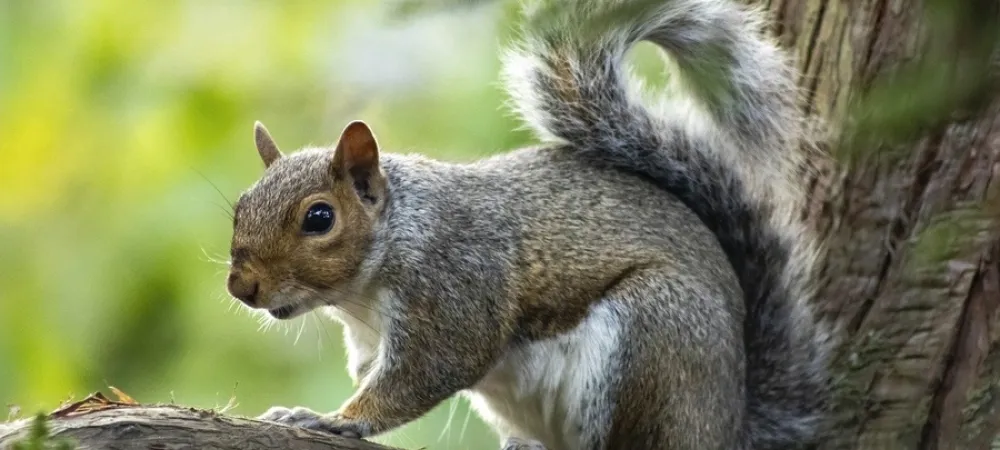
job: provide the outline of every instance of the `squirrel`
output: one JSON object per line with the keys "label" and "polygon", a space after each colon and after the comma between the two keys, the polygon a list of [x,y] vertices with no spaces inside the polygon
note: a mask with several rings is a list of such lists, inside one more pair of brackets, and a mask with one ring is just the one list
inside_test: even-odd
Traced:
{"label": "squirrel", "polygon": [[[818,443],[829,396],[828,359],[831,335],[811,309],[822,247],[796,214],[805,204],[803,169],[820,157],[808,147],[792,69],[785,54],[765,35],[761,12],[730,0],[565,0],[544,2],[525,9],[521,39],[504,54],[503,76],[515,110],[539,136],[540,144],[465,163],[442,162],[417,155],[382,151],[371,127],[358,119],[347,124],[333,147],[309,147],[284,155],[261,122],[255,124],[255,141],[265,172],[235,203],[228,291],[248,307],[287,320],[317,309],[344,323],[348,370],[358,389],[336,412],[322,413],[303,407],[271,407],[260,419],[358,438],[380,434],[415,420],[459,392],[496,431],[505,449],[798,449]],[[641,40],[657,44],[677,67],[676,94],[647,102],[624,68],[626,53]]]}

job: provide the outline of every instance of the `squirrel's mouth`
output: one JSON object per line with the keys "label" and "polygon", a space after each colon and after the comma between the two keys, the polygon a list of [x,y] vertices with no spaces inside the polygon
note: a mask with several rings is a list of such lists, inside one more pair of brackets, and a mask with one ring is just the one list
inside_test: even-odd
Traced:
{"label": "squirrel's mouth", "polygon": [[277,308],[268,310],[269,314],[273,317],[280,320],[285,319],[291,318],[296,313],[297,307],[293,305],[288,305]]}

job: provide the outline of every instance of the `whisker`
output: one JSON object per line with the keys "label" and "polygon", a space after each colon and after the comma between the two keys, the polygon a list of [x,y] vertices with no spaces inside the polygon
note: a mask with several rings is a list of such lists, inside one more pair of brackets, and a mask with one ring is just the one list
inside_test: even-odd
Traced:
{"label": "whisker", "polygon": [[[400,319],[401,317],[397,315],[393,315],[392,311],[374,307],[369,304],[350,300],[350,298],[337,299],[342,302],[357,306],[382,316],[394,319]],[[329,290],[350,296],[358,297],[371,303],[378,304],[378,300],[365,297],[359,293],[343,289],[330,287]],[[326,295],[322,292],[316,289],[306,286],[300,286],[301,289],[326,299]],[[333,306],[334,302],[325,302]]]}
{"label": "whisker", "polygon": [[448,419],[447,419],[446,423],[438,437],[439,444],[443,439],[446,433],[448,434],[448,439],[449,445],[451,438],[451,426],[457,409],[458,403],[457,398],[453,397],[450,402]]}
{"label": "whisker", "polygon": [[467,402],[467,414],[464,421],[460,434],[459,440],[462,441],[466,433],[467,427],[468,426],[472,411],[472,407],[471,402]]}
{"label": "whisker", "polygon": [[322,328],[322,324],[318,322],[317,316],[314,311],[313,313],[307,314],[316,326],[317,352],[318,360],[322,361],[322,357],[323,343],[322,336],[320,328]]}
{"label": "whisker", "polygon": [[234,220],[234,216],[232,212],[224,207],[223,205],[219,205],[218,203],[213,202],[214,205],[221,209],[228,219],[229,218],[231,221]]}
{"label": "whisker", "polygon": [[273,327],[276,322],[272,317],[268,316],[265,312],[258,310],[252,310],[251,314],[256,316],[259,324],[258,331],[262,333],[267,333]]}
{"label": "whisker", "polygon": [[[366,300],[370,303],[378,303],[377,299],[367,297],[358,292],[348,290],[334,287],[324,288],[326,290],[332,291]],[[300,285],[298,288],[305,291],[322,296],[323,292],[319,289],[304,285]],[[358,303],[355,305],[370,309],[373,312],[378,312],[367,305],[363,303]]]}
{"label": "whisker", "polygon": [[235,209],[234,203],[228,199],[222,191],[206,176],[201,172],[194,167],[190,167],[191,169],[212,186],[212,187],[222,198],[229,206],[230,217]]}
{"label": "whisker", "polygon": [[[299,283],[295,288],[313,295],[325,305],[335,307],[337,303],[353,305],[376,314],[380,318],[385,318],[397,320],[401,320],[401,315],[395,312],[378,307],[374,307],[364,302],[356,301],[346,297],[354,296],[372,303],[378,304],[377,300],[368,298],[359,293],[340,288],[329,288],[324,291]],[[242,310],[246,310],[258,320],[258,332],[267,333],[279,322],[285,334],[288,335],[291,329],[290,323],[286,321],[281,321],[275,319],[262,310],[246,308],[238,308]],[[381,335],[380,327],[375,327],[367,320],[345,308],[337,308],[354,320],[366,327],[377,336]],[[306,325],[303,320],[295,337],[295,345],[299,341]],[[230,300],[229,309],[241,306],[236,299],[226,296]],[[335,299],[330,298],[331,291],[342,295]],[[327,333],[327,338],[332,341],[326,329],[319,325],[323,333]]]}
{"label": "whisker", "polygon": [[240,307],[240,302],[236,299],[231,296],[227,293],[223,292],[217,292],[215,295],[216,300],[222,303],[227,303],[227,313],[232,313],[233,309]]}
{"label": "whisker", "polygon": [[301,324],[294,340],[293,345],[293,346],[298,344],[297,343],[301,337],[302,334],[305,328],[306,322],[307,321],[303,319],[302,321],[301,319]]}
{"label": "whisker", "polygon": [[359,322],[364,325],[373,332],[376,336],[381,335],[381,332],[369,323],[368,322],[347,310],[342,309],[343,312],[355,320]]}
{"label": "whisker", "polygon": [[[313,311],[312,315],[317,324],[318,330],[322,332],[323,336],[324,334],[329,342],[332,343],[334,339],[330,335],[328,329],[324,326],[326,323],[326,319],[320,316],[317,311]],[[322,335],[320,337],[322,343]]]}
{"label": "whisker", "polygon": [[322,360],[324,337],[327,343],[331,344],[331,348],[336,348],[334,339],[330,334],[327,326],[330,322],[327,318],[322,316],[319,312],[314,310],[311,315],[316,325],[317,331],[317,338],[319,343],[318,348],[318,354],[319,360]]}
{"label": "whisker", "polygon": [[[345,309],[341,308],[340,310],[351,317],[369,328],[375,335],[381,335],[380,331],[370,324],[356,315]],[[311,288],[303,286],[301,286],[302,290],[312,293],[325,301],[323,302],[329,304],[331,303],[328,299],[327,294]],[[360,303],[355,303],[348,300],[340,299],[348,303],[363,307],[383,317],[393,318],[388,314],[366,306]],[[330,289],[337,292],[346,293],[335,289]]]}
{"label": "whisker", "polygon": [[228,266],[232,265],[228,258],[222,259],[216,256],[216,257],[211,256],[204,247],[205,246],[200,246],[200,249],[205,258],[203,261],[218,264]]}

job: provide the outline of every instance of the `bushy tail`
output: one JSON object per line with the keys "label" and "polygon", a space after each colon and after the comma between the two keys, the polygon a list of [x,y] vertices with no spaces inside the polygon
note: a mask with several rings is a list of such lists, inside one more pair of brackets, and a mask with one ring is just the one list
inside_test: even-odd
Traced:
{"label": "bushy tail", "polygon": [[[684,201],[716,235],[740,279],[746,298],[745,340],[748,372],[748,434],[753,449],[797,448],[816,439],[827,393],[826,361],[827,335],[810,312],[817,247],[814,238],[791,217],[803,204],[800,170],[811,158],[801,140],[802,135],[793,72],[779,49],[763,36],[758,13],[728,0],[558,0],[529,6],[521,44],[507,54],[504,75],[516,109],[545,141],[564,144],[566,149],[589,161],[649,177]],[[679,72],[682,93],[655,107],[647,106],[621,66],[627,50],[646,39],[665,49]]]}

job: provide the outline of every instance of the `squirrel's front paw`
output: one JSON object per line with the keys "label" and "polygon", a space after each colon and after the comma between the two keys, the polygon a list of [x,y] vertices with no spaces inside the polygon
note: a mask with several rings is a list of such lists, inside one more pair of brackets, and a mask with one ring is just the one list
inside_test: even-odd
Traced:
{"label": "squirrel's front paw", "polygon": [[372,427],[366,422],[347,418],[337,414],[321,414],[304,407],[287,408],[281,407],[273,407],[257,418],[259,419],[309,429],[316,430],[351,438],[362,438],[370,435]]}
{"label": "squirrel's front paw", "polygon": [[546,450],[543,444],[534,440],[512,437],[508,437],[503,443],[501,450]]}

